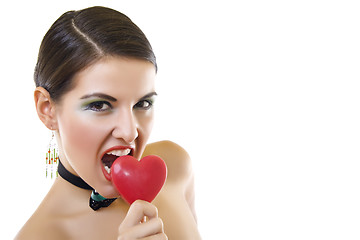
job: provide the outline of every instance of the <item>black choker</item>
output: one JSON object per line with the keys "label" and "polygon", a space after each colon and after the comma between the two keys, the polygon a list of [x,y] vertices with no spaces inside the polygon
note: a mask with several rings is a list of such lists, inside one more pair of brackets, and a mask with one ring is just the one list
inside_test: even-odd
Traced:
{"label": "black choker", "polygon": [[88,190],[94,190],[93,188],[86,183],[83,179],[79,177],[74,175],[70,172],[62,165],[61,161],[59,161],[58,168],[58,172],[61,177],[70,183],[80,188]]}
{"label": "black choker", "polygon": [[79,177],[74,175],[65,168],[62,164],[60,160],[59,161],[58,168],[58,172],[61,177],[65,180],[74,185],[80,188],[88,190],[92,190],[92,194],[91,194],[89,202],[89,206],[95,211],[103,207],[108,207],[116,198],[107,199],[103,197],[98,193],[89,185],[82,179]]}

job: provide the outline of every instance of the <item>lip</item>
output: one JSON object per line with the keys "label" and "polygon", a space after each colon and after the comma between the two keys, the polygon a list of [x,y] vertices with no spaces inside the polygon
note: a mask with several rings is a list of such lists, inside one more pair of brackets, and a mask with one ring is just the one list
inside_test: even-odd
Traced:
{"label": "lip", "polygon": [[[104,152],[103,153],[101,156],[100,161],[101,161],[105,154],[114,150],[119,150],[130,149],[132,154],[133,154],[134,150],[134,146],[116,146],[112,147],[108,149]],[[101,166],[104,177],[109,181],[111,181],[111,175],[106,171],[102,162],[101,162]]]}

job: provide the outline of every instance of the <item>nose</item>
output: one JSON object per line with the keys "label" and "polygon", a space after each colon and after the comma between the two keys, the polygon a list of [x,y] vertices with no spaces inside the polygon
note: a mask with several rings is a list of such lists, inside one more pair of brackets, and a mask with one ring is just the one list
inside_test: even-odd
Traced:
{"label": "nose", "polygon": [[133,143],[138,136],[138,125],[136,120],[131,109],[128,110],[124,110],[120,111],[115,121],[115,126],[112,133],[113,136],[118,139],[122,139],[126,144],[130,144]]}

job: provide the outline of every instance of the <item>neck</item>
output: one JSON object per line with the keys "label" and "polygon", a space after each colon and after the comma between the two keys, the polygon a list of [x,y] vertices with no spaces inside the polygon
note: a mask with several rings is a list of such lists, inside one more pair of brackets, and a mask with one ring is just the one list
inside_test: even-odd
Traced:
{"label": "neck", "polygon": [[89,208],[88,201],[89,203],[89,198],[91,194],[91,190],[82,189],[77,187],[65,180],[60,176],[54,181],[54,183],[47,195],[41,204],[42,206],[46,208],[55,216],[69,216],[75,214],[83,213],[93,211]]}
{"label": "neck", "polygon": [[80,177],[76,176],[67,170],[63,165],[59,159],[58,171],[59,175],[65,180],[69,183],[81,189],[87,190],[91,190],[93,192],[92,193],[89,199],[89,207],[95,211],[101,208],[107,207],[111,204],[117,199],[115,198],[108,199],[103,197],[98,193],[82,179]]}
{"label": "neck", "polygon": [[79,177],[74,175],[66,169],[63,165],[59,159],[58,171],[59,175],[65,180],[74,185],[77,187],[87,190],[93,190],[93,188],[87,184],[84,180]]}

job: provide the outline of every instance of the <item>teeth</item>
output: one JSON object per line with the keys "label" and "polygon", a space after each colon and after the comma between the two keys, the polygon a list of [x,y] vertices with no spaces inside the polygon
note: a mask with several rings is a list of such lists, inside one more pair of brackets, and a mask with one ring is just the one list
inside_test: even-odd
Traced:
{"label": "teeth", "polygon": [[131,149],[125,149],[121,150],[114,150],[110,152],[106,153],[110,155],[111,154],[119,157],[121,156],[128,155],[130,153]]}
{"label": "teeth", "polygon": [[110,174],[111,170],[108,166],[104,166],[105,170],[109,173],[107,174]]}
{"label": "teeth", "polygon": [[[110,155],[118,157],[130,154],[131,150],[132,149],[126,148],[128,149],[114,150],[111,151],[105,154]],[[111,172],[111,166],[114,160],[115,160],[114,157],[111,157],[106,160],[104,160],[103,164],[104,168],[107,172],[109,175]]]}

